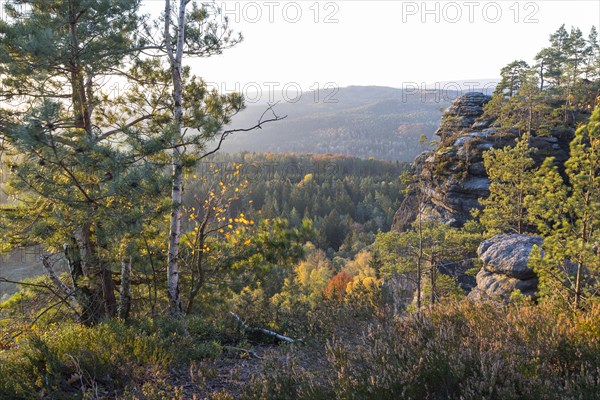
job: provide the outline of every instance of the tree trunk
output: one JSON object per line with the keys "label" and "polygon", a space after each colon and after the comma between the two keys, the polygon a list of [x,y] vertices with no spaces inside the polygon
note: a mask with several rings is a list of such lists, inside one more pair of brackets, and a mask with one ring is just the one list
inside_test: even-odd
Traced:
{"label": "tree trunk", "polygon": [[577,270],[575,286],[575,290],[574,309],[577,310],[580,308],[581,300],[581,285],[582,275],[583,265],[580,261],[577,266]]}
{"label": "tree trunk", "polygon": [[75,115],[75,126],[79,128],[84,129],[89,133],[91,132],[91,116],[88,101],[92,99],[87,98],[86,94],[83,71],[79,61],[80,44],[77,35],[78,19],[80,15],[79,10],[75,9],[73,2],[69,2],[70,6],[70,16],[69,31],[72,50],[74,53],[74,58],[70,63],[70,75],[73,106]]}
{"label": "tree trunk", "polygon": [[524,213],[523,206],[523,192],[519,191],[517,203],[517,233],[519,234],[523,234]]}
{"label": "tree trunk", "polygon": [[[112,276],[112,272],[102,257],[100,253],[96,255],[95,259],[98,265],[99,275],[102,288],[102,297],[104,312],[111,317],[116,315],[117,309],[117,301],[115,295],[115,285]],[[96,241],[99,249],[103,250],[104,253],[108,252],[108,245],[101,222],[95,225]]]}
{"label": "tree trunk", "polygon": [[102,284],[102,301],[104,309],[105,314],[111,317],[115,315],[117,310],[117,303],[114,291],[115,291],[115,285],[112,279],[112,273],[110,269],[106,268],[105,264],[101,262],[100,269],[100,276]]}
{"label": "tree trunk", "polygon": [[[202,257],[201,255],[197,265],[196,272],[200,276],[196,277],[192,276],[191,288],[187,305],[185,309],[185,314],[188,315],[191,313],[194,301],[199,291],[202,287],[204,283],[204,280],[202,268]],[[200,250],[201,252],[204,250]]]}
{"label": "tree trunk", "polygon": [[74,294],[74,290],[71,290],[66,284],[62,282],[56,274],[51,265],[47,256],[43,256],[39,259],[41,259],[43,265],[46,270],[49,277],[59,290],[61,290],[66,297],[71,307],[76,311],[77,311],[79,303]]}
{"label": "tree trunk", "polygon": [[131,306],[131,295],[130,286],[131,280],[132,260],[131,256],[123,256],[121,263],[121,282],[119,303],[118,310],[118,317],[126,320],[129,318],[129,314]]}
{"label": "tree trunk", "polygon": [[544,91],[543,90],[544,84],[544,74],[543,70],[544,66],[544,62],[542,58],[540,65],[540,92]]}
{"label": "tree trunk", "polygon": [[85,276],[83,266],[81,250],[78,243],[74,237],[72,243],[64,246],[64,253],[68,264],[73,285],[73,294],[77,301],[80,307],[80,323],[89,324],[98,319],[95,316],[97,308],[94,304],[92,292],[86,284],[82,285],[80,283],[80,279]]}
{"label": "tree trunk", "polygon": [[79,285],[79,280],[83,275],[81,255],[75,238],[72,238],[70,244],[64,244],[64,254],[68,264],[69,269],[73,287],[76,291]]}
{"label": "tree trunk", "polygon": [[[98,255],[91,237],[91,224],[86,221],[81,228],[81,236],[79,256],[79,262],[77,257],[73,258],[74,263],[73,267],[77,268],[76,275],[80,269],[84,276],[90,279],[90,284],[80,288],[86,301],[85,307],[86,323],[94,323],[106,314],[112,316],[116,310],[116,300],[114,294],[114,285],[111,272],[104,265]],[[77,34],[78,20],[82,11],[78,8],[79,4],[75,1],[70,1],[69,30],[71,50],[74,53],[69,65],[70,79],[75,126],[86,131],[88,138],[92,139],[91,75],[88,75],[87,90],[86,85],[85,73],[80,61],[80,44]],[[95,211],[95,205],[90,202],[89,221],[91,221]],[[79,263],[79,268],[75,265]]]}
{"label": "tree trunk", "polygon": [[167,286],[171,313],[176,316],[182,313],[179,283],[179,246],[181,231],[181,221],[182,205],[181,207],[183,184],[183,176],[179,148],[173,149],[173,183],[171,200],[172,202],[172,210],[170,220],[170,235],[168,261],[168,277]]}
{"label": "tree trunk", "polygon": [[431,288],[430,299],[430,303],[432,306],[435,302],[435,286],[436,270],[436,266],[433,260],[432,259],[431,264],[430,282]]}
{"label": "tree trunk", "polygon": [[171,68],[173,88],[174,111],[174,127],[177,133],[173,144],[172,167],[172,193],[171,197],[172,209],[170,221],[170,230],[167,275],[167,287],[171,314],[178,317],[182,316],[179,282],[179,244],[181,232],[181,224],[183,181],[183,174],[182,151],[178,143],[182,135],[183,125],[183,91],[182,68],[183,50],[185,43],[185,11],[188,0],[180,0],[177,25],[178,31],[177,42],[175,52],[172,46],[170,33],[171,21],[171,9],[170,0],[165,0],[165,42]]}
{"label": "tree trunk", "polygon": [[188,315],[191,313],[194,301],[199,291],[204,284],[205,280],[203,268],[205,239],[206,239],[205,231],[211,214],[210,208],[207,208],[205,216],[201,225],[200,226],[197,234],[199,238],[196,253],[195,251],[195,256],[192,262],[193,265],[191,281],[191,286],[189,298],[187,306],[185,310],[185,314]]}
{"label": "tree trunk", "polygon": [[87,283],[81,286],[80,289],[84,294],[87,300],[85,306],[86,310],[85,314],[86,318],[84,322],[91,324],[99,321],[103,315],[105,310],[103,299],[104,298],[102,286],[102,275],[99,267],[99,263],[95,253],[95,247],[92,241],[90,224],[84,223],[80,230],[80,236],[78,241],[79,253],[82,263],[82,269],[85,278],[88,278]]}

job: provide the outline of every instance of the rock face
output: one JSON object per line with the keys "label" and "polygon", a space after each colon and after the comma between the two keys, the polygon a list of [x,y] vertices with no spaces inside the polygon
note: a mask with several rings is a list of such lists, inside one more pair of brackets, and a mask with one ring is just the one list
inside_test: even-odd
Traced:
{"label": "rock face", "polygon": [[[504,127],[484,114],[484,107],[492,98],[481,93],[472,92],[457,98],[445,112],[436,134],[441,138],[436,149],[424,152],[417,156],[413,164],[413,170],[419,182],[406,197],[394,218],[393,230],[406,231],[417,218],[417,213],[420,207],[424,219],[436,220],[460,228],[471,218],[473,209],[480,209],[479,199],[488,197],[490,184],[483,162],[484,153],[491,149],[514,145],[516,139],[524,134],[516,128]],[[527,266],[532,245],[541,245],[541,238],[521,235],[502,235],[483,242],[478,252],[484,266],[475,279],[463,273],[469,268],[457,267],[440,273],[458,277],[465,292],[470,290],[469,298],[476,300],[492,298],[508,300],[513,290],[518,289],[527,296],[534,297],[539,281]],[[560,170],[569,154],[569,145],[574,133],[573,128],[553,128],[548,136],[537,136],[534,131],[530,138],[532,157],[539,166],[546,157],[553,156]],[[472,259],[476,254],[467,254],[464,259]]]}
{"label": "rock face", "polygon": [[[414,171],[421,181],[421,193],[414,192],[406,198],[405,202],[395,214],[393,229],[400,231],[406,230],[416,218],[417,195],[425,199],[424,217],[437,219],[454,226],[459,227],[472,217],[471,210],[480,208],[479,199],[489,196],[489,183],[483,162],[483,152],[493,148],[501,148],[513,144],[520,133],[516,129],[501,130],[498,124],[484,116],[484,106],[492,98],[482,93],[470,92],[456,99],[444,113],[440,126],[436,132],[440,137],[440,143],[436,149],[422,153],[416,158],[413,165]],[[531,141],[534,159],[540,164],[546,156],[554,156],[558,163],[568,158],[568,150],[572,132],[555,132],[553,136],[545,137],[532,136]]]}
{"label": "rock face", "polygon": [[542,237],[535,236],[512,234],[513,235],[504,234],[495,236],[481,243],[478,249],[478,256],[484,265],[476,277],[477,286],[469,293],[468,297],[473,300],[493,299],[497,300],[508,301],[513,291],[518,289],[526,296],[534,298],[538,283],[536,275],[528,266],[530,255],[534,245],[541,248],[543,241]]}
{"label": "rock face", "polygon": [[[441,138],[439,147],[435,150],[422,153],[415,160],[414,165],[415,173],[420,177],[425,204],[424,213],[427,218],[436,218],[455,226],[461,226],[470,216],[470,210],[479,206],[478,199],[488,195],[489,182],[484,169],[481,156],[484,150],[493,147],[497,140],[489,141],[485,139],[495,132],[489,125],[491,121],[475,121],[484,114],[484,105],[492,98],[481,93],[472,92],[457,98],[444,113],[440,126],[436,132]],[[394,229],[405,230],[416,217],[416,211],[407,207],[416,201],[409,196],[403,206],[397,212],[394,221]],[[477,126],[481,130],[474,130],[473,125]]]}
{"label": "rock face", "polygon": [[[446,134],[466,129],[472,128],[475,123],[476,119],[482,115],[484,111],[483,106],[492,99],[490,96],[477,92],[469,92],[453,101],[452,105],[444,112],[444,120],[436,132],[436,134],[442,137]],[[491,121],[481,121],[478,127],[486,128]]]}

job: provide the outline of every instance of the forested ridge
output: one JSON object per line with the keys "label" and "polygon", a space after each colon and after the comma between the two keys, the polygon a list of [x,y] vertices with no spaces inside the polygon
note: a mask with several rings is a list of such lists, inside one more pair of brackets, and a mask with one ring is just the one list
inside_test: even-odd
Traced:
{"label": "forested ridge", "polygon": [[[228,152],[251,151],[262,152],[335,153],[364,158],[372,157],[385,160],[410,162],[425,146],[418,141],[422,134],[431,138],[439,122],[441,110],[448,106],[451,100],[460,95],[453,86],[449,90],[438,89],[422,90],[379,87],[351,87],[337,88],[306,93],[296,102],[278,104],[278,111],[288,117],[279,123],[267,126],[257,134],[239,134],[235,140],[224,143],[223,150]],[[253,123],[264,110],[260,104],[249,104],[246,110],[233,119],[232,126],[243,126]]]}
{"label": "forested ridge", "polygon": [[[246,125],[231,125],[245,107],[243,95],[213,91],[189,66],[194,59],[218,55],[241,42],[242,37],[203,3],[166,0],[163,16],[155,19],[140,13],[140,0],[8,0],[0,27],[0,131],[7,201],[0,210],[1,252],[36,248],[41,275],[14,282],[0,273],[0,281],[18,285],[19,291],[0,303],[0,397],[10,399],[109,399],[400,399],[600,399],[600,256],[600,44],[595,26],[586,37],[579,28],[560,27],[531,62],[515,61],[500,70],[501,80],[492,96],[471,92],[458,97],[443,114],[435,139],[420,131],[414,151],[421,152],[414,164],[315,152],[310,145],[296,153],[221,153],[222,145],[242,133],[254,134],[287,118],[278,106],[266,104],[259,117]],[[119,93],[106,94],[106,80],[115,78],[127,83]],[[386,102],[379,111],[395,113],[396,102]],[[385,122],[375,120],[361,125],[366,131]]]}

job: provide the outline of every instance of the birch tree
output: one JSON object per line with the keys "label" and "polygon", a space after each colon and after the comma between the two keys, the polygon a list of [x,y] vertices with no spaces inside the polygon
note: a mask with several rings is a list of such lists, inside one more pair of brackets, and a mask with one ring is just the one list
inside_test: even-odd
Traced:
{"label": "birch tree", "polygon": [[[184,64],[187,60],[212,56],[239,43],[242,35],[234,36],[226,17],[219,21],[220,10],[211,5],[203,4],[190,0],[165,0],[162,42],[156,46],[164,51],[167,59],[172,95],[170,123],[165,127],[170,135],[169,147],[171,151],[171,210],[169,228],[169,245],[167,267],[167,288],[171,314],[177,317],[182,315],[179,279],[182,205],[184,169],[191,166],[203,158],[219,150],[223,141],[231,134],[261,128],[263,124],[281,119],[270,105],[253,127],[228,130],[223,129],[231,120],[233,116],[244,108],[243,99],[239,94],[220,95],[215,90],[209,91],[202,80],[191,75],[190,68]],[[208,148],[209,142],[216,139],[216,143],[213,148]]]}

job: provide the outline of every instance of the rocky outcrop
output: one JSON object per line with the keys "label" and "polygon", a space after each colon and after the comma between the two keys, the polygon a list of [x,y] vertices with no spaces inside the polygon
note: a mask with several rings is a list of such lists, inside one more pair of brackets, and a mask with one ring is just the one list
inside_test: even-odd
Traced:
{"label": "rocky outcrop", "polygon": [[[479,199],[489,196],[489,183],[483,162],[483,152],[493,148],[500,148],[514,144],[516,137],[520,136],[520,132],[515,129],[501,130],[496,122],[485,117],[484,106],[492,98],[481,93],[471,92],[457,98],[444,113],[440,126],[436,132],[440,137],[440,143],[436,149],[422,153],[414,161],[413,168],[420,181],[420,192],[412,191],[395,215],[393,229],[400,231],[406,230],[416,218],[417,196],[424,199],[424,217],[437,219],[454,226],[459,227],[472,217],[472,210],[480,208]],[[573,132],[555,131],[552,136],[544,137],[532,136],[531,141],[534,159],[540,164],[548,156],[553,156],[559,164],[568,157],[569,142]]]}
{"label": "rocky outcrop", "polygon": [[522,294],[534,299],[538,284],[538,278],[528,265],[533,246],[542,247],[543,241],[542,237],[535,236],[512,234],[501,234],[493,237],[481,243],[478,249],[478,256],[484,265],[476,277],[477,286],[469,293],[468,297],[473,300],[479,300],[490,299],[508,301],[515,290],[519,290]]}
{"label": "rocky outcrop", "polygon": [[[489,125],[491,121],[475,121],[484,114],[484,106],[491,98],[485,94],[472,92],[457,98],[444,113],[441,124],[436,133],[441,139],[437,149],[420,154],[415,160],[413,167],[421,182],[420,186],[421,194],[425,201],[424,218],[436,218],[455,226],[461,226],[470,216],[471,209],[479,207],[478,198],[488,195],[489,184],[482,161],[482,152],[494,146],[496,140],[485,140],[495,132]],[[397,212],[394,221],[394,229],[405,230],[416,217],[416,210],[408,208],[416,202],[409,194],[404,205]],[[473,129],[474,125],[480,127],[479,132]]]}
{"label": "rocky outcrop", "polygon": [[[513,145],[522,134],[518,129],[502,127],[495,121],[486,117],[484,110],[485,105],[492,98],[481,93],[468,93],[456,99],[444,113],[441,124],[436,132],[440,139],[436,149],[421,153],[414,161],[413,168],[419,184],[413,187],[396,213],[392,229],[399,231],[407,230],[416,219],[421,209],[423,219],[433,219],[459,228],[473,216],[473,210],[480,209],[479,199],[488,197],[490,184],[483,162],[484,153],[491,149]],[[506,301],[516,288],[529,297],[534,297],[537,289],[538,280],[527,266],[532,245],[541,245],[541,238],[521,235],[502,235],[483,242],[478,252],[484,266],[478,273],[474,282],[472,276],[465,276],[464,269],[456,268],[440,272],[457,278],[466,292],[470,291],[469,298],[474,300],[494,298]],[[553,128],[548,136],[537,136],[534,132],[530,138],[533,159],[538,166],[546,157],[553,156],[560,170],[564,166],[564,162],[568,157],[569,147],[574,131],[570,128]],[[473,259],[476,254],[465,254],[464,259]]]}
{"label": "rocky outcrop", "polygon": [[[476,121],[484,112],[484,105],[491,100],[490,96],[477,92],[469,92],[462,96],[455,99],[449,108],[445,111],[443,120],[435,134],[443,138],[447,135],[466,129],[472,128]],[[491,121],[479,121],[480,128],[486,128]]]}

